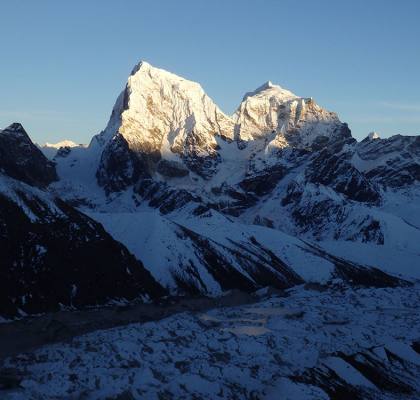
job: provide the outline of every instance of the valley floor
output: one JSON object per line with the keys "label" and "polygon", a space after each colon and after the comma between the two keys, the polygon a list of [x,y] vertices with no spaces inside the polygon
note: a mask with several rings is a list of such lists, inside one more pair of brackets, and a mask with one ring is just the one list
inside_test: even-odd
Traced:
{"label": "valley floor", "polygon": [[[259,301],[234,307],[220,307],[205,311],[186,311],[161,320],[134,324],[89,333],[66,342],[49,345],[34,351],[4,359],[1,372],[3,381],[9,373],[10,389],[0,391],[1,399],[240,399],[418,399],[420,395],[420,286],[379,289],[353,289],[339,285],[328,289],[319,285],[305,285],[288,290],[287,296],[278,296],[258,291]],[[19,387],[13,388],[13,377],[21,381]]]}

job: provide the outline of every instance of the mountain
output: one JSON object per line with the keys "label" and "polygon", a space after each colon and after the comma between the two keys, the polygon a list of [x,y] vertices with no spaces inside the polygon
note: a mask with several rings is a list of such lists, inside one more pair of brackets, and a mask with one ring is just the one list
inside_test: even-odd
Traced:
{"label": "mountain", "polygon": [[[270,151],[288,146],[301,149],[311,145],[315,139],[322,140],[351,136],[347,126],[339,121],[336,115],[321,108],[311,99],[300,98],[288,91],[270,83],[264,85],[255,91],[246,95],[235,114],[231,117],[224,114],[205,93],[200,85],[154,67],[142,61],[134,69],[128,80],[126,87],[117,100],[107,127],[103,132],[93,139],[103,147],[100,164],[97,173],[98,183],[109,192],[122,190],[144,178],[156,177],[167,178],[180,178],[209,181],[224,169],[223,162],[234,149],[248,145],[259,153]],[[256,143],[255,139],[263,139],[265,143]]]}
{"label": "mountain", "polygon": [[[279,287],[287,287],[308,281],[327,282],[338,278],[352,284],[393,285],[420,278],[420,270],[412,265],[420,265],[418,246],[420,235],[419,136],[398,136],[382,140],[374,134],[359,142],[354,139],[348,126],[334,113],[323,108],[311,97],[300,97],[270,82],[246,94],[233,116],[225,115],[196,83],[141,62],[133,70],[116,102],[106,128],[92,139],[88,148],[72,148],[55,157],[59,179],[48,188],[102,224],[113,237],[127,246],[161,284],[173,292],[216,294],[231,288],[253,289],[269,284]],[[311,263],[303,262],[309,256]]]}
{"label": "mountain", "polygon": [[[48,345],[0,361],[0,391],[5,399],[108,398],[196,398],[418,399],[420,390],[419,294],[420,262],[420,136],[396,135],[383,140],[374,131],[361,141],[354,140],[348,126],[336,114],[321,107],[312,97],[301,97],[269,81],[245,95],[232,117],[223,113],[197,84],[142,62],[134,68],[116,102],[106,128],[92,139],[89,146],[53,146],[49,161],[33,143],[19,123],[0,131],[0,320],[30,314],[124,302],[158,300],[160,304],[138,305],[75,313],[61,313],[4,325],[5,342],[14,352],[13,343],[37,333],[55,340],[85,331],[90,333],[62,343]],[[108,326],[131,321],[129,325],[97,331],[98,326]],[[178,302],[173,296],[193,296]]]}
{"label": "mountain", "polygon": [[79,145],[70,140],[64,140],[56,143],[50,143],[46,142],[44,146],[41,147],[60,149],[58,148],[65,147],[75,147]]}
{"label": "mountain", "polygon": [[269,81],[254,91],[246,94],[234,115],[237,137],[243,140],[250,140],[258,138],[267,138],[270,134],[269,141],[271,147],[279,148],[288,146],[299,147],[306,147],[311,145],[316,138],[320,136],[330,138],[339,136],[343,134],[349,136],[350,132],[346,129],[346,125],[341,123],[336,114],[323,109],[311,98],[302,98],[285,89],[273,84]]}
{"label": "mountain", "polygon": [[53,163],[47,160],[38,148],[34,145],[21,124],[14,123],[5,129],[0,131],[0,171],[14,178],[29,184],[44,187],[53,181],[57,179],[56,171]]}
{"label": "mountain", "polygon": [[0,180],[0,315],[11,317],[48,311],[55,311],[63,307],[79,307],[103,304],[114,300],[151,299],[166,293],[143,266],[122,244],[117,242],[105,231],[101,225],[45,189],[46,184],[57,178],[54,164],[48,160],[31,141],[21,125],[15,123],[0,132],[1,171]]}
{"label": "mountain", "polygon": [[223,114],[197,83],[189,81],[167,72],[153,67],[145,62],[141,62],[133,70],[128,80],[126,87],[117,100],[107,127],[101,134],[93,138],[104,147],[97,173],[98,183],[108,191],[121,190],[143,178],[149,177],[157,173],[166,177],[185,177],[191,171],[204,179],[210,178],[220,162],[217,139],[231,140],[233,136],[233,123],[230,118]]}
{"label": "mountain", "polygon": [[[122,285],[105,286],[93,296],[99,301],[122,296],[124,285],[128,285],[124,297],[133,298],[135,294],[153,297],[165,289],[174,294],[195,294],[216,295],[230,289],[254,290],[269,285],[284,289],[306,282],[329,283],[338,279],[352,285],[385,286],[404,285],[420,278],[418,244],[420,240],[420,136],[397,136],[386,139],[371,135],[359,142],[354,139],[349,128],[336,114],[321,107],[310,97],[300,97],[270,82],[246,94],[233,116],[224,114],[198,84],[142,62],[134,68],[117,100],[106,128],[92,139],[89,146],[61,146],[50,162],[33,143],[20,125],[14,124],[0,132],[1,164],[7,207],[14,211],[3,215],[8,231],[13,224],[10,215],[26,220],[27,228],[38,240],[46,233],[58,237],[53,248],[61,247],[69,228],[62,220],[75,224],[84,235],[73,237],[78,246],[86,238],[100,237],[101,246],[95,250],[97,261],[93,262],[92,247],[80,252],[80,263],[95,271],[105,264],[108,284],[117,275]],[[74,266],[71,262],[67,267],[64,293],[69,293]],[[13,243],[30,242],[27,234],[20,230]],[[35,249],[21,264],[38,263]],[[123,268],[128,263],[140,274],[134,280],[132,270]],[[80,304],[90,304],[94,299],[80,299]],[[78,287],[84,285],[83,277],[78,275]],[[12,253],[18,258],[18,247]]]}

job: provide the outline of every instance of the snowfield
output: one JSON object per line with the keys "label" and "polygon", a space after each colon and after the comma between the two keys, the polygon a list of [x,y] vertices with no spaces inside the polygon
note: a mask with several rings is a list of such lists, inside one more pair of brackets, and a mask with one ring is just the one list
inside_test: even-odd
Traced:
{"label": "snowfield", "polygon": [[266,290],[259,290],[260,299],[257,303],[239,307],[215,309],[205,313],[181,313],[157,322],[139,323],[108,330],[94,332],[74,339],[70,342],[47,346],[36,351],[7,359],[2,368],[12,368],[21,379],[20,387],[3,392],[2,400],[55,399],[201,399],[345,399],[339,393],[353,394],[355,399],[418,399],[420,395],[420,312],[418,306],[420,298],[420,287],[377,289],[353,289],[340,285],[330,288],[314,285],[301,286],[288,290],[286,297],[268,296]]}

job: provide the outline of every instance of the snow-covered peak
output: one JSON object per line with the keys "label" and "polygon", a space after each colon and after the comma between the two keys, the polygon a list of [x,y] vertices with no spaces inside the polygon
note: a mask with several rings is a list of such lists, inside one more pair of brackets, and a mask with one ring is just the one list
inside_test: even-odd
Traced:
{"label": "snow-covered peak", "polygon": [[[228,117],[222,112],[204,91],[200,84],[153,66],[143,61],[136,66],[128,80],[126,91],[126,109],[121,117],[124,129],[120,131],[126,139],[130,138],[135,140],[139,139],[137,132],[142,131],[141,139],[150,139],[159,142],[162,155],[169,155],[173,152],[185,141],[186,137],[193,130],[202,134],[231,136],[231,124]],[[135,133],[132,128],[138,128]],[[134,137],[130,136],[134,133]]]}
{"label": "snow-covered peak", "polygon": [[97,174],[99,184],[111,191],[118,191],[138,181],[140,177],[171,178],[182,178],[184,182],[197,179],[197,175],[208,180],[218,172],[225,157],[222,138],[228,142],[236,141],[239,148],[244,148],[243,142],[259,139],[268,140],[263,149],[264,153],[287,146],[308,147],[320,135],[329,138],[349,132],[348,128],[344,129],[336,114],[319,107],[311,98],[302,98],[283,88],[268,81],[252,92],[246,94],[234,116],[226,116],[205,92],[199,84],[142,61],[133,68],[125,87],[116,102],[106,129],[92,140],[90,148],[95,150],[101,160]]}
{"label": "snow-covered peak", "polygon": [[[123,93],[118,98],[107,127],[94,142],[106,146],[106,154],[102,159],[101,171],[108,169],[106,159],[111,160],[112,154],[118,152],[121,156],[129,151],[136,153],[143,166],[126,157],[124,163],[124,175],[131,175],[123,179],[130,182],[138,173],[154,174],[157,170],[163,173],[167,170],[168,162],[184,175],[187,168],[206,178],[213,172],[217,161],[217,136],[233,139],[234,127],[233,120],[221,111],[198,83],[183,78],[142,61],[133,69]],[[157,165],[162,160],[163,164]]]}
{"label": "snow-covered peak", "polygon": [[[191,152],[191,143],[200,144],[198,151],[201,157],[216,157],[214,150],[217,146],[217,136],[247,141],[266,136],[272,133],[279,133],[283,136],[303,128],[308,131],[297,141],[308,146],[318,135],[332,136],[337,124],[341,124],[336,115],[320,107],[310,98],[301,98],[290,91],[268,81],[252,92],[246,93],[236,113],[231,117],[224,114],[210,98],[199,84],[154,66],[145,61],[141,61],[133,68],[125,89],[118,98],[106,129],[97,139],[100,144],[108,143],[117,134],[126,141],[130,149],[140,153],[154,154],[155,160],[163,159],[169,161],[184,162]],[[275,141],[288,145],[283,139]]]}
{"label": "snow-covered peak", "polygon": [[290,138],[294,144],[306,146],[310,145],[316,137],[321,135],[331,137],[337,130],[337,126],[341,124],[336,114],[328,111],[317,105],[312,98],[301,98],[290,91],[268,81],[254,91],[246,94],[233,117],[236,124],[236,131],[239,138],[245,141],[268,137],[268,135],[276,134],[272,141],[275,147],[283,147],[291,144]]}
{"label": "snow-covered peak", "polygon": [[299,98],[290,91],[281,87],[281,86],[273,84],[271,81],[268,81],[253,91],[245,94],[243,98],[243,101],[250,97],[274,97],[284,100],[289,100]]}
{"label": "snow-covered peak", "polygon": [[123,136],[130,146],[142,148],[148,151],[160,151],[163,158],[174,158],[188,135],[193,131],[212,136],[216,135],[233,136],[233,123],[214,103],[198,83],[191,81],[154,66],[142,60],[132,71],[123,94],[118,99],[112,116],[114,123],[107,127],[107,131],[112,130],[110,138],[117,132]]}
{"label": "snow-covered peak", "polygon": [[[165,82],[171,81],[172,83],[176,83],[185,82],[182,84],[186,87],[191,88],[191,87],[200,88],[203,93],[203,90],[200,84],[196,82],[188,80],[175,74],[160,68],[156,67],[145,61],[140,61],[132,70],[130,76],[128,80],[128,84],[141,80],[145,83],[149,80],[152,80],[161,82]],[[141,87],[144,89],[146,86]]]}
{"label": "snow-covered peak", "polygon": [[43,147],[58,149],[62,147],[75,147],[80,146],[74,142],[70,140],[64,140],[56,143],[52,143],[46,142],[44,146]]}
{"label": "snow-covered peak", "polygon": [[47,158],[51,160],[55,158],[55,156],[61,152],[63,150],[67,153],[69,150],[69,148],[85,148],[88,146],[84,144],[78,144],[70,140],[64,140],[56,143],[51,143],[47,142],[43,145],[41,146],[37,144],[38,147]]}
{"label": "snow-covered peak", "polygon": [[370,132],[368,136],[368,139],[371,140],[380,139],[380,135],[377,132],[373,131],[374,132]]}
{"label": "snow-covered peak", "polygon": [[139,63],[134,66],[132,70],[130,75],[134,75],[135,74],[142,68],[144,69],[152,67],[149,63],[143,60],[142,59]]}

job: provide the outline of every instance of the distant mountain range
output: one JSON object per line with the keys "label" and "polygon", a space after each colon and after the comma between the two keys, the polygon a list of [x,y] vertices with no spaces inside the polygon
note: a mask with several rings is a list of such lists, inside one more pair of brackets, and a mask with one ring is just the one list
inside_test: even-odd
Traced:
{"label": "distant mountain range", "polygon": [[194,294],[215,295],[234,288],[250,291],[266,286],[285,288],[308,282],[330,283],[341,280],[353,285],[372,286],[395,286],[408,284],[420,277],[420,136],[394,136],[383,140],[375,133],[357,143],[347,125],[335,114],[319,106],[313,98],[302,98],[270,82],[245,95],[233,116],[225,115],[197,84],[141,61],[133,70],[113,109],[108,125],[85,146],[64,142],[39,148],[32,143],[22,126],[17,122],[0,132],[0,314],[12,316],[70,307],[79,307],[135,299],[149,299],[168,294]]}

